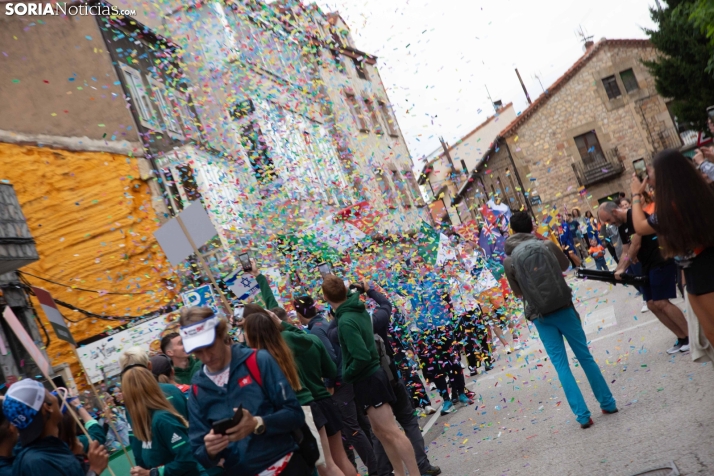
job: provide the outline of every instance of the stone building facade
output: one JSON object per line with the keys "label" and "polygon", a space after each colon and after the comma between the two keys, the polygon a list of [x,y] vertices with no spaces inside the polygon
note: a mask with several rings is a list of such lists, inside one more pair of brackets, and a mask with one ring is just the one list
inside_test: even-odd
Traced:
{"label": "stone building facade", "polygon": [[532,204],[538,209],[551,206],[592,210],[602,201],[619,191],[626,191],[633,171],[632,162],[641,158],[647,159],[660,150],[680,147],[682,143],[668,109],[666,100],[657,94],[653,78],[641,61],[656,58],[657,50],[646,40],[604,40],[588,45],[584,55],[542,95],[499,134],[505,139],[525,185]]}

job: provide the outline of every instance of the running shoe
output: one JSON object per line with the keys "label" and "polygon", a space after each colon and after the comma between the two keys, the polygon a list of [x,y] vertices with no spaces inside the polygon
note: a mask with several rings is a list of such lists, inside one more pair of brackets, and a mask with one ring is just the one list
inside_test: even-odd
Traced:
{"label": "running shoe", "polygon": [[465,405],[470,405],[474,403],[474,401],[472,400],[466,395],[462,393],[463,394],[460,394],[458,398],[459,402]]}
{"label": "running shoe", "polygon": [[645,303],[642,308],[640,312],[642,313],[649,312],[649,309],[646,303]]}
{"label": "running shoe", "polygon": [[435,413],[436,413],[436,409],[429,405],[428,404],[425,408],[424,406],[424,410],[427,415],[431,415]]}
{"label": "running shoe", "polygon": [[605,414],[612,414],[617,413],[620,411],[616,408],[613,410],[609,410],[601,409],[602,413]]}
{"label": "running shoe", "polygon": [[689,344],[685,344],[681,346],[679,350],[681,352],[688,352],[690,350],[690,346]]}
{"label": "running shoe", "polygon": [[[683,346],[678,339],[675,344],[672,348],[668,349],[667,352],[669,354],[674,354],[680,351]],[[689,350],[689,346],[687,344],[687,350]]]}
{"label": "running shoe", "polygon": [[441,411],[441,415],[446,415],[457,411],[457,409],[450,400],[446,400],[443,405]]}
{"label": "running shoe", "polygon": [[473,377],[474,376],[476,376],[478,372],[477,368],[469,367],[469,375]]}

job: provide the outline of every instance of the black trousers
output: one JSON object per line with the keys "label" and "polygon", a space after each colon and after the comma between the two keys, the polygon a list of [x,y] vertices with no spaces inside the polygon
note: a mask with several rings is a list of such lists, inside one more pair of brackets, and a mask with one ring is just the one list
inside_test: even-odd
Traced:
{"label": "black trousers", "polygon": [[359,456],[363,463],[368,468],[369,474],[375,474],[377,466],[372,444],[368,436],[370,431],[364,431],[360,424],[360,414],[363,412],[358,412],[357,406],[354,399],[354,392],[353,385],[344,383],[336,387],[332,399],[338,407],[342,416],[342,434],[345,441],[352,446]]}

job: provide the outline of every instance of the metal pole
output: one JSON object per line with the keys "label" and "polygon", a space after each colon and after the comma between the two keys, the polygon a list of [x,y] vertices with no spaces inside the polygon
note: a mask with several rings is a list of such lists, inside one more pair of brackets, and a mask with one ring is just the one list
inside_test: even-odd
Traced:
{"label": "metal pole", "polygon": [[[505,138],[503,141],[506,147],[509,159],[513,167],[514,172],[520,187],[521,187],[521,193],[524,197],[527,207],[530,213],[537,223],[537,218],[532,208],[529,198],[525,194],[526,190],[521,179],[518,169],[513,158],[511,154],[510,148]],[[501,140],[497,136],[496,141]]]}

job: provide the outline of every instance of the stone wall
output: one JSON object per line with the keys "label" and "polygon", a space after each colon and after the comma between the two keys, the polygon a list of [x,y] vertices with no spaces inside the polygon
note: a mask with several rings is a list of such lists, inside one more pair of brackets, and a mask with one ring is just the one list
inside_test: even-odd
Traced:
{"label": "stone wall", "polygon": [[[584,210],[596,208],[598,200],[618,191],[627,191],[633,160],[649,156],[662,148],[658,138],[661,133],[674,127],[663,98],[657,95],[653,78],[640,61],[655,58],[656,51],[642,42],[627,45],[620,42],[608,42],[591,52],[592,58],[548,100],[507,139],[510,148],[529,193],[539,193],[544,207],[551,205],[571,207],[578,206]],[[603,152],[617,158],[626,168],[618,177],[584,188],[580,186],[572,164],[582,161],[573,137],[590,131],[595,132]],[[601,79],[615,74],[621,94],[619,98],[609,99]],[[627,93],[619,73],[630,68],[634,71],[639,88]]]}

